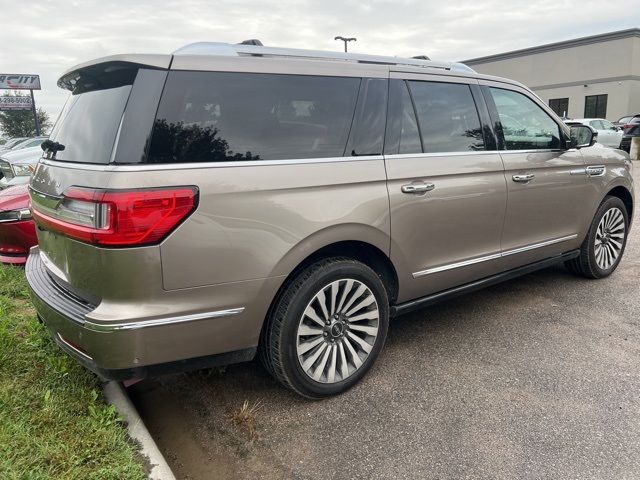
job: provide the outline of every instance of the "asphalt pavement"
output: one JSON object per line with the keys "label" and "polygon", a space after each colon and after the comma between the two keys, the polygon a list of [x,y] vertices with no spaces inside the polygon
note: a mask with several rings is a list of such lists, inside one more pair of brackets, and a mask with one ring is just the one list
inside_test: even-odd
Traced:
{"label": "asphalt pavement", "polygon": [[[560,265],[395,319],[380,359],[361,383],[343,395],[318,402],[305,401],[279,386],[256,362],[202,372],[164,377],[142,382],[130,390],[142,416],[178,478],[335,479],[640,479],[640,252],[639,207],[623,261],[612,277],[597,281],[575,278]],[[231,417],[247,401],[251,405],[259,404],[253,418],[254,434],[248,422],[235,425]],[[634,177],[640,186],[640,164],[636,162]]]}

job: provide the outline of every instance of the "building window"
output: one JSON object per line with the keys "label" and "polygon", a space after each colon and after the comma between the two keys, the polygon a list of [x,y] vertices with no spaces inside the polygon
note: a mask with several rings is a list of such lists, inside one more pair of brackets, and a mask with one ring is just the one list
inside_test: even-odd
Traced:
{"label": "building window", "polygon": [[606,118],[607,102],[608,94],[603,94],[601,95],[594,95],[585,97],[585,103],[584,118]]}
{"label": "building window", "polygon": [[550,108],[560,117],[567,117],[568,114],[569,98],[559,98],[555,99],[550,99],[549,104]]}

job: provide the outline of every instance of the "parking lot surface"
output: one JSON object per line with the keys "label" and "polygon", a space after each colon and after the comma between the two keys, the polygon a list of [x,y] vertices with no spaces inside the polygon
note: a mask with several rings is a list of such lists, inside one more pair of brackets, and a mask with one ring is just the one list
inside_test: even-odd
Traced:
{"label": "parking lot surface", "polygon": [[[516,478],[593,479],[640,479],[640,241],[638,208],[625,255],[619,269],[608,279],[593,281],[573,277],[560,265],[392,320],[386,347],[375,366],[360,384],[341,396],[318,402],[306,401],[278,386],[256,362],[232,366],[225,369],[165,377],[142,382],[130,389],[142,415],[178,478],[415,479],[512,479]],[[234,424],[232,417],[245,403],[260,405],[251,420]],[[635,181],[640,183],[640,164],[635,163]]]}

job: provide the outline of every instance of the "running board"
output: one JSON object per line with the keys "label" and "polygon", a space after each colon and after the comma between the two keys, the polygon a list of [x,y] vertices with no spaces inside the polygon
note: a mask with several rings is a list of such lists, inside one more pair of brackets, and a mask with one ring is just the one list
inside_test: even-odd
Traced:
{"label": "running board", "polygon": [[396,305],[390,307],[390,316],[393,317],[413,311],[446,300],[515,278],[580,256],[580,250],[576,249],[571,251],[530,264],[510,270],[488,277],[456,287]]}

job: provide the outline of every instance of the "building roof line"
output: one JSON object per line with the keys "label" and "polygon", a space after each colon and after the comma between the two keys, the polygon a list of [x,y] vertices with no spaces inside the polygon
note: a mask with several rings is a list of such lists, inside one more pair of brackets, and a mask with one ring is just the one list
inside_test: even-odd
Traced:
{"label": "building roof line", "polygon": [[623,30],[605,33],[552,43],[496,54],[465,60],[461,62],[469,66],[514,58],[534,54],[541,53],[574,47],[615,40],[633,37],[640,37],[640,28],[631,28]]}

